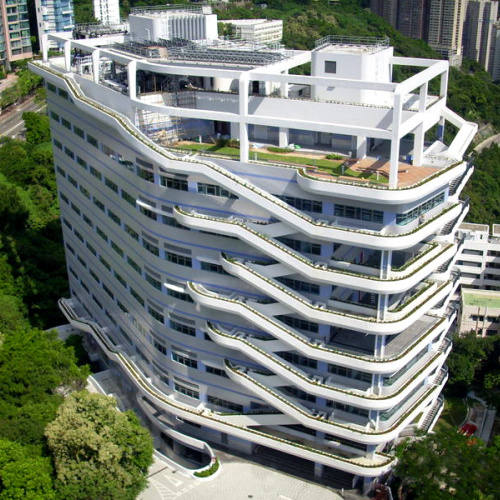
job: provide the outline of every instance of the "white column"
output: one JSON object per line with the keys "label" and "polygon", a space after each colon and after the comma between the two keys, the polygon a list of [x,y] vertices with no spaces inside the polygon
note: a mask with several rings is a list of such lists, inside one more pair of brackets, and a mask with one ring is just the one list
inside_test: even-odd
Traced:
{"label": "white column", "polygon": [[281,148],[285,148],[288,146],[289,142],[289,129],[287,128],[281,128],[280,126],[279,131],[279,147]]}
{"label": "white column", "polygon": [[248,115],[248,103],[249,81],[249,77],[248,73],[242,73],[239,79],[238,85],[239,89],[239,129],[240,151],[240,161],[244,162],[248,162],[249,156],[248,126],[245,119]]}
{"label": "white column", "polygon": [[[281,83],[280,92],[280,96],[283,98],[288,98],[288,84],[287,82],[283,82]],[[284,70],[282,74],[288,74],[288,70]]]}
{"label": "white column", "polygon": [[367,139],[366,137],[358,136],[352,136],[351,144],[351,148],[355,151],[355,157],[358,158],[365,158],[367,153]]}
{"label": "white column", "polygon": [[137,61],[130,61],[127,65],[128,92],[128,96],[132,99],[137,99]]}
{"label": "white column", "polygon": [[48,62],[48,58],[49,44],[48,36],[47,34],[43,34],[40,41],[41,46],[42,50],[42,61],[44,62]]}
{"label": "white column", "polygon": [[426,107],[426,102],[428,94],[428,82],[426,82],[420,87],[419,98],[419,112],[421,113],[425,111]]}
{"label": "white column", "polygon": [[66,71],[71,71],[71,41],[69,40],[64,42],[64,47],[63,45],[64,51],[64,57],[65,67]]}
{"label": "white column", "polygon": [[100,64],[99,66],[100,58],[100,51],[99,49],[95,49],[92,53],[91,57],[92,57],[93,80],[95,83],[99,83],[100,75]]}
{"label": "white column", "polygon": [[420,166],[422,165],[423,160],[424,140],[425,136],[424,127],[423,123],[420,123],[414,131],[413,159],[413,165]]}
{"label": "white column", "polygon": [[389,188],[394,189],[397,187],[398,179],[399,155],[400,151],[400,131],[399,131],[401,123],[402,107],[402,98],[401,94],[395,93],[394,96],[394,104],[392,126],[391,148],[390,153],[390,165]]}
{"label": "white column", "polygon": [[448,71],[446,71],[441,74],[440,87],[440,97],[444,99],[446,104],[447,91],[448,83]]}

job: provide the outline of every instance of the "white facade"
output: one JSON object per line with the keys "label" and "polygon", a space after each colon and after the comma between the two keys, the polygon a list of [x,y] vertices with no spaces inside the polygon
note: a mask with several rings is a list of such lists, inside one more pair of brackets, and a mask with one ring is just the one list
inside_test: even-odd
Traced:
{"label": "white facade", "polygon": [[[320,42],[313,53],[208,45],[152,44],[156,59],[135,57],[135,44],[100,49],[88,41],[66,41],[64,58],[36,61],[31,66],[46,82],[72,298],[60,303],[70,323],[89,333],[98,352],[107,361],[149,419],[164,452],[177,459],[185,451],[211,457],[210,443],[300,466],[304,474],[328,478],[334,473],[346,488],[361,480],[364,485],[391,468],[394,458],[383,451],[406,430],[432,427],[441,407],[439,395],[447,377],[444,363],[451,347],[446,334],[456,315],[449,301],[458,284],[452,269],[457,251],[456,232],[469,207],[459,196],[473,169],[461,158],[477,129],[446,108],[448,62],[395,57],[380,41],[364,43],[378,48],[381,78],[374,81],[361,69],[359,78],[344,77],[344,61],[356,66],[363,57],[359,45],[342,39],[343,51],[333,37]],[[261,160],[252,145],[265,135],[268,145],[299,143],[313,152],[334,153],[355,147],[354,156],[335,175],[300,166],[285,157],[278,163]],[[218,135],[240,139],[237,158],[175,150],[177,141]],[[325,55],[338,57],[339,74],[288,75],[289,69]],[[425,131],[449,121],[459,130],[451,144],[423,142]],[[421,71],[400,84],[389,79],[392,65],[419,66]],[[92,64],[80,73],[71,55],[74,48],[88,53]],[[288,99],[291,86],[308,86],[316,98]],[[338,99],[323,99],[321,88],[344,88]],[[428,94],[428,81],[440,78],[440,96]],[[370,91],[385,94],[379,105],[365,102]]]}
{"label": "white facade", "polygon": [[93,0],[94,17],[100,21],[102,25],[109,26],[114,26],[120,24],[120,13],[119,0]]}
{"label": "white facade", "polygon": [[211,8],[206,6],[200,7],[195,6],[178,8],[174,6],[159,11],[157,7],[151,8],[138,8],[132,9],[129,19],[131,35],[135,41],[153,41],[159,39],[163,39],[170,40],[175,38],[179,38],[191,40],[215,40],[218,38],[217,25],[217,16],[211,13]]}
{"label": "white facade", "polygon": [[234,37],[242,39],[250,42],[261,43],[267,43],[280,42],[283,36],[283,21],[281,20],[253,19],[247,19],[243,20],[233,20],[221,21],[221,22],[232,25],[234,29]]}
{"label": "white facade", "polygon": [[[71,37],[74,26],[74,13],[72,0],[35,0],[36,15],[39,38],[42,39],[43,35],[52,34],[58,34],[65,37]],[[56,43],[51,43],[51,48],[57,47]]]}

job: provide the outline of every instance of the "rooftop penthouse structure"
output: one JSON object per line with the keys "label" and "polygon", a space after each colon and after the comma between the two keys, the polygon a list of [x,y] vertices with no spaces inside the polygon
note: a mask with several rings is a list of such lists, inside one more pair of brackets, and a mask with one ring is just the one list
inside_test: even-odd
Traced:
{"label": "rooftop penthouse structure", "polygon": [[[461,193],[474,168],[462,157],[477,128],[446,107],[448,62],[396,57],[386,40],[325,37],[312,52],[286,50],[279,46],[209,41],[165,40],[125,42],[102,47],[103,40],[61,40],[64,44],[64,56],[30,63],[46,82],[71,294],[60,306],[71,324],[88,334],[93,346],[149,420],[159,448],[176,460],[196,459],[203,467],[217,452],[217,446],[259,457],[340,486],[367,485],[392,467],[391,444],[418,428],[431,429],[441,408],[440,392],[447,379],[445,361],[451,347],[447,333],[457,313],[451,299],[459,280],[453,271],[459,243],[455,235],[469,208]],[[449,145],[430,135],[431,128],[441,134],[446,121],[457,131]],[[413,67],[413,75],[401,82],[392,81],[395,66]],[[292,75],[289,70],[311,61],[311,76]]]}

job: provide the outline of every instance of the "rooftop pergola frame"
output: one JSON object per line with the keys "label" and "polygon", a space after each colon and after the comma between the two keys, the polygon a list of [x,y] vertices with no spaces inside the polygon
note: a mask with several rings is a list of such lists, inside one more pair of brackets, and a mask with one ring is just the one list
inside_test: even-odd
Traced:
{"label": "rooftop pergola frame", "polygon": [[[389,167],[389,189],[398,188],[398,171],[400,163],[400,140],[409,134],[413,135],[413,166],[425,165],[426,156],[424,141],[426,132],[435,125],[443,128],[446,120],[459,129],[455,138],[444,153],[445,158],[460,160],[477,129],[475,124],[467,122],[446,107],[449,65],[447,61],[415,58],[390,57],[391,66],[411,66],[423,69],[400,83],[371,81],[319,76],[290,75],[288,70],[311,61],[311,51],[288,51],[286,56],[265,66],[250,67],[229,62],[171,61],[150,60],[128,53],[98,46],[102,39],[70,40],[49,34],[42,45],[44,62],[48,61],[48,39],[64,43],[64,69],[72,73],[71,57],[73,49],[88,53],[92,56],[92,80],[99,85],[102,76],[101,59],[115,62],[127,68],[127,94],[137,108],[181,117],[230,122],[240,141],[240,161],[249,162],[249,125],[256,125],[279,128],[280,142],[286,143],[289,128],[307,131],[349,135],[355,138],[354,157],[361,158],[367,155],[367,138],[390,141]],[[238,104],[228,112],[222,105],[220,109],[186,109],[142,102],[137,94],[137,74],[139,70],[168,75],[193,76],[233,81]],[[312,87],[339,87],[377,92],[386,96],[381,107],[352,102],[321,102],[289,99],[290,85],[304,85]],[[280,90],[278,97],[289,100],[281,113],[276,107],[276,99],[261,95],[262,102],[257,102],[250,91],[253,81],[271,83]],[[429,81],[439,78],[439,95],[429,100]],[[412,107],[408,110],[408,102],[411,97]]]}

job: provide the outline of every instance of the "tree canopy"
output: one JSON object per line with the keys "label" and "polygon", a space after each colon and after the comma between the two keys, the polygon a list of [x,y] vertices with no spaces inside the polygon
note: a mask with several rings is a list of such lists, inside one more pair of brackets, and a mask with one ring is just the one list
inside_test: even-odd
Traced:
{"label": "tree canopy", "polygon": [[61,498],[68,500],[84,500],[88,499],[113,500],[133,500],[147,484],[145,475],[152,462],[152,439],[148,432],[142,428],[135,414],[131,412],[120,413],[116,409],[115,398],[84,392],[72,393],[60,407],[56,419],[47,426],[46,433],[48,446],[54,459],[56,475],[56,488]]}
{"label": "tree canopy", "polygon": [[478,439],[465,436],[455,430],[446,430],[428,435],[424,438],[411,441],[407,441],[398,447],[397,454],[398,462],[393,472],[402,479],[402,487],[408,499],[437,500],[453,499],[458,500],[496,500],[500,491],[500,477],[498,473],[498,462],[500,458],[500,442],[496,441],[492,447],[486,447],[484,443]]}

